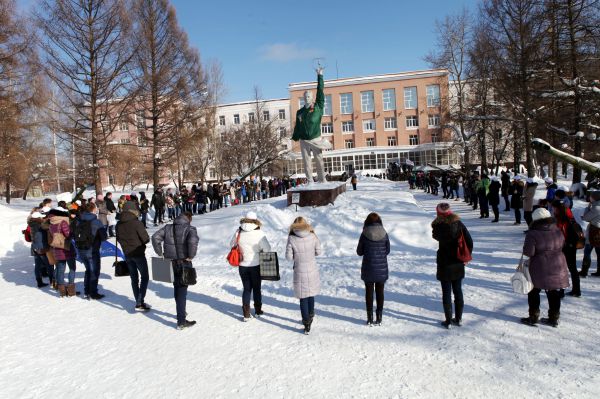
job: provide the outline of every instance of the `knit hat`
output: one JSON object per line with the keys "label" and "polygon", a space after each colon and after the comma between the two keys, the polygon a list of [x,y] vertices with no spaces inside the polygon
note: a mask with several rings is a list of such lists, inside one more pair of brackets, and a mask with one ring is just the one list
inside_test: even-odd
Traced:
{"label": "knit hat", "polygon": [[257,216],[256,212],[252,211],[246,212],[245,219],[258,220],[258,216]]}
{"label": "knit hat", "polygon": [[452,214],[452,210],[450,209],[450,205],[447,203],[439,203],[436,208],[437,215],[440,216],[448,216]]}
{"label": "knit hat", "polygon": [[551,218],[552,216],[549,211],[545,208],[539,208],[532,212],[532,220],[534,221]]}
{"label": "knit hat", "polygon": [[526,180],[527,183],[530,184],[534,183],[533,179],[528,177]]}
{"label": "knit hat", "polygon": [[553,182],[553,179],[549,177],[547,177],[544,179],[545,183],[550,184],[554,183]]}
{"label": "knit hat", "polygon": [[131,201],[128,201],[123,205],[123,209],[124,213],[125,211],[135,214],[133,215],[139,216],[139,212],[137,209],[135,202]]}

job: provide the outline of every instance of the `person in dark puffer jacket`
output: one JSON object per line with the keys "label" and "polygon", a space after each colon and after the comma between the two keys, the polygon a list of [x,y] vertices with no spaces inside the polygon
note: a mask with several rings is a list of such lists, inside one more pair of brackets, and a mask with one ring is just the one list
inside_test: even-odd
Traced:
{"label": "person in dark puffer jacket", "polygon": [[144,302],[149,279],[148,265],[145,255],[146,244],[150,241],[148,234],[142,222],[138,219],[139,215],[135,202],[129,201],[124,204],[122,214],[119,221],[116,226],[117,238],[118,242],[122,247],[129,270],[133,292],[136,302],[135,311],[147,311],[152,308]]}
{"label": "person in dark puffer jacket", "polygon": [[[441,283],[443,295],[443,306],[446,320],[441,323],[444,327],[449,328],[452,323],[459,326],[461,325],[464,302],[462,290],[462,280],[465,275],[465,263],[457,259],[458,247],[458,242],[461,232],[464,236],[465,241],[470,253],[472,253],[473,247],[473,241],[467,229],[460,220],[459,216],[454,214],[447,203],[439,203],[436,209],[437,215],[436,219],[432,223],[433,232],[432,235],[435,240],[439,242],[439,248],[437,252],[437,270],[436,277]],[[452,301],[451,303],[452,292],[454,293],[455,303],[455,319],[452,318]]]}
{"label": "person in dark puffer jacket", "polygon": [[387,257],[390,252],[390,242],[386,231],[383,227],[380,216],[376,213],[370,213],[365,220],[362,233],[359,240],[357,248],[357,254],[363,257],[361,272],[361,278],[365,283],[366,292],[365,296],[367,313],[367,325],[373,325],[373,292],[375,289],[377,305],[375,325],[381,325],[384,300],[384,285],[389,276]]}

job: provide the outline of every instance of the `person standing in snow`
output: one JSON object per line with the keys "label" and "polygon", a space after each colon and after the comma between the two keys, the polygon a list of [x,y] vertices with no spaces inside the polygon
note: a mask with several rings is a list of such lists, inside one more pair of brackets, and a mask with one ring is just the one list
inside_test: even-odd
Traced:
{"label": "person standing in snow", "polygon": [[353,174],[351,180],[351,182],[354,192],[357,188],[357,179],[358,181],[356,174]]}
{"label": "person standing in snow", "polygon": [[262,304],[261,281],[259,263],[259,252],[271,252],[271,247],[264,233],[261,229],[262,224],[258,219],[256,212],[250,211],[240,221],[240,226],[233,236],[230,243],[230,248],[237,244],[242,254],[242,260],[239,265],[238,270],[243,286],[242,303],[243,317],[245,321],[249,321],[252,317],[250,311],[250,299],[252,295],[254,300],[255,315],[260,317],[263,313]]}
{"label": "person standing in snow", "polygon": [[183,267],[185,263],[190,265],[197,252],[197,248],[199,240],[196,228],[191,225],[192,217],[192,213],[185,212],[175,219],[173,223],[164,226],[153,234],[152,239],[152,244],[156,254],[172,260],[172,264],[174,275],[174,296],[176,304],[177,322],[177,329],[180,330],[191,327],[197,323],[195,321],[185,319],[187,315],[186,308],[187,290],[188,286],[181,283],[183,271]]}
{"label": "person standing in snow", "polygon": [[[473,247],[473,243],[470,233],[460,220],[459,216],[453,213],[448,203],[440,203],[436,208],[437,217],[432,223],[432,235],[435,240],[439,242],[439,248],[437,252],[437,269],[436,278],[440,281],[443,295],[443,305],[445,320],[441,323],[445,328],[449,328],[451,324],[461,325],[464,306],[464,302],[462,290],[462,280],[465,275],[465,264],[457,258],[458,248],[458,242],[462,234],[470,253],[472,253]],[[454,293],[455,313],[455,317],[452,319],[452,293]]]}
{"label": "person standing in snow", "polygon": [[505,171],[501,171],[501,192],[505,203],[505,207],[504,212],[510,211],[509,192],[510,187],[511,185],[510,178],[509,174]]}
{"label": "person standing in snow", "polygon": [[561,298],[561,290],[569,286],[566,260],[563,250],[565,239],[549,211],[544,208],[538,208],[532,214],[532,221],[526,235],[522,253],[529,258],[529,271],[534,288],[528,294],[529,317],[520,318],[522,323],[532,326],[538,324],[540,312],[540,296],[541,290],[545,290],[549,305],[548,318],[542,318],[541,322],[557,327],[560,314]]}
{"label": "person standing in snow", "polygon": [[552,202],[552,207],[556,223],[563,235],[565,239],[563,250],[565,256],[568,269],[571,276],[572,291],[568,292],[567,295],[577,297],[581,297],[580,278],[576,263],[577,243],[578,239],[574,224],[577,223],[574,219],[571,210],[564,205],[559,199]]}
{"label": "person standing in snow", "polygon": [[532,222],[532,217],[534,201],[535,196],[538,185],[532,178],[526,178],[526,184],[524,192],[523,200],[524,218],[529,226]]}
{"label": "person standing in snow", "polygon": [[286,259],[294,262],[293,271],[293,284],[295,297],[300,300],[300,307],[305,335],[310,333],[315,313],[314,307],[315,297],[320,292],[320,278],[319,269],[315,257],[321,255],[322,251],[321,244],[313,229],[303,217],[297,217],[291,226],[286,247]]}
{"label": "person standing in snow", "polygon": [[361,278],[365,284],[365,296],[367,315],[367,325],[373,325],[373,293],[375,290],[377,303],[375,325],[381,325],[384,300],[384,285],[389,276],[387,257],[390,252],[390,241],[387,232],[383,227],[381,217],[376,213],[370,213],[364,221],[363,230],[358,243],[357,250],[357,254],[363,257],[361,269]]}
{"label": "person standing in snow", "polygon": [[511,195],[510,202],[511,208],[514,209],[515,217],[515,221],[514,225],[521,225],[521,209],[523,206],[523,184],[521,180],[520,176],[516,175],[509,189],[509,194]]}
{"label": "person standing in snow", "polygon": [[590,191],[590,203],[583,213],[582,220],[588,222],[586,230],[586,242],[582,264],[582,269],[579,275],[584,278],[586,277],[591,266],[591,258],[592,250],[594,249],[596,253],[597,263],[597,268],[596,272],[591,274],[593,276],[600,277],[600,190]]}
{"label": "person standing in snow", "polygon": [[36,208],[28,217],[27,223],[30,229],[31,243],[31,254],[34,258],[34,263],[35,267],[34,272],[38,288],[42,288],[50,285],[43,282],[42,277],[45,273],[49,279],[49,283],[51,284],[53,280],[53,267],[49,263],[46,253],[52,250],[48,243],[48,237],[47,230],[41,226],[44,224],[49,227],[43,214]]}
{"label": "person standing in snow", "polygon": [[114,237],[114,228],[115,224],[114,222],[116,214],[116,207],[112,199],[112,193],[108,191],[104,198],[105,205],[108,212],[108,233],[109,237]]}
{"label": "person standing in snow", "polygon": [[480,208],[480,218],[489,218],[489,211],[488,194],[489,190],[490,180],[486,174],[482,174],[481,179],[477,181],[476,186],[476,190]]}
{"label": "person standing in snow", "polygon": [[135,311],[147,311],[152,308],[144,302],[149,279],[148,266],[145,254],[146,245],[150,240],[147,232],[143,224],[138,218],[139,212],[134,202],[129,201],[124,204],[122,214],[120,219],[116,226],[117,238],[118,242],[122,247],[129,270],[133,293],[136,301]]}
{"label": "person standing in snow", "polygon": [[93,202],[89,202],[86,206],[85,210],[81,212],[77,222],[74,226],[74,238],[79,254],[81,261],[85,265],[84,284],[84,296],[88,299],[101,300],[106,295],[98,293],[98,284],[101,266],[100,248],[102,241],[107,241],[107,235],[104,227],[97,217],[98,210]]}
{"label": "person standing in snow", "polygon": [[491,176],[488,194],[488,200],[489,204],[492,208],[495,217],[492,221],[492,223],[497,223],[499,220],[499,212],[500,196],[501,184],[497,176]]}
{"label": "person standing in snow", "polygon": [[67,287],[64,283],[64,277],[67,264],[67,260],[73,258],[70,238],[71,234],[69,213],[66,209],[60,207],[52,209],[49,213],[49,243],[52,248],[56,261],[54,278],[56,282],[58,291],[61,297],[75,295],[75,284],[74,286],[75,271],[69,274],[69,292],[67,292]]}

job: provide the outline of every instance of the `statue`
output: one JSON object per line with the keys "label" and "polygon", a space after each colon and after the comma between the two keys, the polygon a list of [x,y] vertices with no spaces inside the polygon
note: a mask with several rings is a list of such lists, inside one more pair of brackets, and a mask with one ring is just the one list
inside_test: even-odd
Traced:
{"label": "statue", "polygon": [[313,93],[310,91],[305,91],[304,95],[305,103],[303,107],[296,112],[296,122],[293,133],[292,140],[299,141],[302,155],[305,173],[309,184],[313,183],[312,174],[312,168],[311,153],[315,157],[317,172],[317,182],[322,183],[326,181],[324,163],[322,153],[323,150],[331,148],[331,143],[327,140],[322,139],[321,134],[321,120],[324,109],[324,91],[323,68],[319,65],[316,70],[318,79],[316,100],[313,99]]}

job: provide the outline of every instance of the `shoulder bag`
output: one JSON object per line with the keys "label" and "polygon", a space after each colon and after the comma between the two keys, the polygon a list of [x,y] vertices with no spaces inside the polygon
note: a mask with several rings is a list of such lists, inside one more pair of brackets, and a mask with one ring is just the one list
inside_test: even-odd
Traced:
{"label": "shoulder bag", "polygon": [[460,234],[458,238],[457,253],[457,259],[462,262],[466,264],[472,260],[472,256],[470,252],[465,239],[462,226],[461,227]]}
{"label": "shoulder bag", "polygon": [[239,266],[241,261],[243,260],[243,256],[241,251],[239,247],[240,231],[238,231],[235,245],[232,247],[228,254],[226,258],[230,265],[235,267]]}
{"label": "shoulder bag", "polygon": [[259,268],[260,276],[262,280],[276,281],[280,281],[279,265],[277,252],[259,252]]}
{"label": "shoulder bag", "polygon": [[118,250],[118,233],[119,229],[117,227],[116,229],[115,228],[116,232],[115,255],[115,260],[113,264],[113,266],[115,269],[115,277],[130,276],[129,266],[125,260],[119,261],[117,256]]}
{"label": "shoulder bag", "polygon": [[524,260],[524,255],[522,255],[518,266],[515,272],[511,278],[511,284],[514,292],[519,294],[526,295],[533,289],[533,286],[529,272],[529,260]]}

